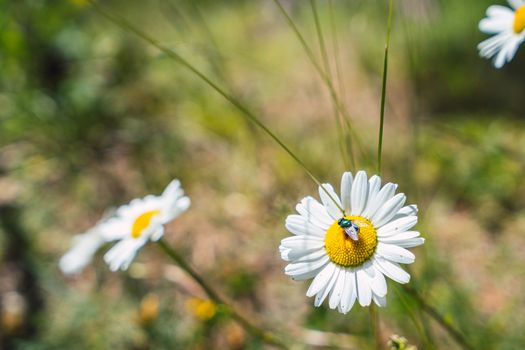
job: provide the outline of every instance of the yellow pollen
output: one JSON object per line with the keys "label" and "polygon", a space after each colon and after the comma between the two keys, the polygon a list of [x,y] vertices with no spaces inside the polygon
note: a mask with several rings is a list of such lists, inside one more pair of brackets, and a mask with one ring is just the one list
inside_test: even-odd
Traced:
{"label": "yellow pollen", "polygon": [[132,227],[132,232],[131,236],[134,238],[139,238],[143,231],[145,229],[149,226],[153,217],[159,214],[160,214],[160,210],[152,210],[143,213],[135,219],[135,220]]}
{"label": "yellow pollen", "polygon": [[525,5],[516,10],[515,15],[513,26],[513,31],[517,34],[521,33],[525,28]]}
{"label": "yellow pollen", "polygon": [[325,240],[325,248],[328,255],[332,262],[344,267],[355,267],[360,265],[372,257],[378,244],[376,231],[370,221],[360,216],[345,216],[345,219],[350,220],[359,227],[358,238],[356,242],[346,234],[337,221],[327,230]]}

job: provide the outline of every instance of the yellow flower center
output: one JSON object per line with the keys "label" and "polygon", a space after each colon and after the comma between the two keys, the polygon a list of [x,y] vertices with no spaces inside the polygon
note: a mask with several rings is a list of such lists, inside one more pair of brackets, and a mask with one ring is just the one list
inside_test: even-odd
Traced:
{"label": "yellow flower center", "polygon": [[370,221],[360,216],[347,216],[343,219],[349,220],[359,227],[357,241],[351,238],[340,225],[337,221],[327,230],[325,240],[325,248],[328,255],[332,262],[344,267],[355,267],[360,265],[372,257],[375,251],[378,241],[376,231]]}
{"label": "yellow flower center", "polygon": [[160,210],[153,210],[145,212],[144,213],[137,217],[133,223],[131,236],[134,238],[139,238],[142,233],[150,224],[153,217],[159,214],[160,214]]}
{"label": "yellow flower center", "polygon": [[513,31],[517,34],[521,33],[525,28],[525,5],[516,10],[515,15],[513,26]]}

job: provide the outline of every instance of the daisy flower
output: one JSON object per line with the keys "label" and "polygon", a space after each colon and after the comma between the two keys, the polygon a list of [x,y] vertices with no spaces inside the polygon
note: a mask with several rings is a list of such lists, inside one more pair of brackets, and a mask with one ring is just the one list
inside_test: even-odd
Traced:
{"label": "daisy flower", "polygon": [[349,312],[356,300],[362,306],[369,306],[373,300],[378,306],[385,306],[387,289],[385,276],[403,284],[409,281],[410,275],[401,268],[399,264],[408,264],[414,262],[416,256],[406,249],[424,244],[424,240],[417,231],[409,231],[417,222],[417,207],[413,205],[404,206],[406,198],[403,193],[395,194],[398,185],[389,182],[381,188],[381,178],[375,175],[369,178],[364,171],[359,171],[354,178],[350,172],[343,173],[341,184],[341,199],[330,184],[324,184],[319,189],[321,203],[311,197],[304,198],[295,208],[300,215],[288,215],[285,226],[293,235],[282,240],[279,248],[282,258],[289,262],[284,271],[294,280],[314,279],[305,295],[315,298],[314,304],[317,308],[328,298],[329,307],[343,313]]}
{"label": "daisy flower", "polygon": [[481,20],[479,24],[479,29],[483,32],[489,34],[494,34],[494,36],[482,42],[478,45],[480,56],[487,58],[493,58],[493,63],[496,68],[500,68],[507,62],[511,61],[515,54],[518,48],[525,39],[525,0],[507,0],[512,8],[498,5],[493,5],[488,8],[486,13],[487,17]]}
{"label": "daisy flower", "polygon": [[75,274],[80,272],[92,259],[97,250],[104,244],[108,242],[119,241],[104,255],[104,259],[112,271],[127,269],[140,249],[149,241],[157,241],[164,235],[164,225],[171,221],[187,210],[190,205],[190,199],[184,193],[178,180],[173,180],[160,196],[149,195],[140,199],[134,199],[128,204],[120,207],[115,210],[111,217],[103,219],[99,224],[85,233],[74,237],[73,246],[60,260],[59,267],[65,274]]}
{"label": "daisy flower", "polygon": [[99,228],[104,239],[108,241],[119,241],[104,255],[104,259],[112,271],[120,270],[126,270],[133,260],[138,251],[149,241],[157,241],[164,235],[164,225],[173,220],[187,210],[190,205],[190,199],[184,193],[178,180],[173,180],[160,196],[149,195],[143,198],[132,200],[129,204],[121,206],[117,209],[114,217],[110,219]]}

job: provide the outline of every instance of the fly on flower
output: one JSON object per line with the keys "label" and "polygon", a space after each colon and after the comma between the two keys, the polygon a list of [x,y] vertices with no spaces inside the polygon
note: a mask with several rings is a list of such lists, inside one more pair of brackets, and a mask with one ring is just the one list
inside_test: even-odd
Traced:
{"label": "fly on flower", "polygon": [[[104,255],[104,259],[112,271],[127,269],[140,249],[149,241],[157,241],[164,235],[164,225],[175,219],[190,207],[190,199],[184,193],[178,180],[173,180],[160,196],[149,195],[143,198],[133,200],[128,204],[117,208],[114,215],[96,226],[77,240],[72,248],[61,260],[60,267],[66,273],[76,273],[90,261],[92,256],[101,245],[106,242],[119,241]],[[77,264],[70,266],[72,262]]]}
{"label": "fly on flower", "polygon": [[414,262],[416,256],[406,249],[424,244],[424,240],[417,231],[409,231],[417,222],[417,207],[413,205],[404,206],[406,197],[403,193],[395,194],[398,185],[389,182],[381,188],[381,178],[375,175],[369,179],[364,171],[359,171],[354,178],[350,172],[343,173],[341,184],[341,200],[330,184],[325,184],[318,188],[322,204],[310,196],[305,198],[295,207],[300,215],[288,215],[285,226],[294,236],[283,239],[279,248],[282,258],[289,262],[284,271],[296,281],[314,278],[306,294],[310,297],[315,296],[315,306],[320,306],[327,297],[329,301],[329,307],[343,313],[349,312],[356,300],[363,306],[368,306],[373,301],[380,306],[386,306],[387,285],[384,275],[402,284],[409,282],[410,275],[401,268],[399,264],[408,264]]}
{"label": "fly on flower", "polygon": [[518,48],[525,39],[525,0],[507,0],[512,8],[498,5],[493,5],[488,8],[486,13],[487,17],[481,20],[479,24],[479,29],[483,32],[489,34],[494,34],[494,36],[482,42],[478,45],[480,56],[487,58],[493,58],[493,63],[496,68],[501,68],[506,62],[510,62],[515,55]]}

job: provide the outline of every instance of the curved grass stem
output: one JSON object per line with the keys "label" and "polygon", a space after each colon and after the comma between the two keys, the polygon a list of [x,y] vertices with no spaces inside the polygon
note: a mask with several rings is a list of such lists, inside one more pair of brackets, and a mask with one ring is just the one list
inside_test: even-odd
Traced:
{"label": "curved grass stem", "polygon": [[341,100],[337,93],[334,85],[329,77],[318,62],[312,50],[290,16],[286,11],[279,0],[273,0],[277,7],[296,36],[303,48],[309,59],[323,82],[327,87],[334,104],[337,108],[342,117],[345,126],[351,138],[349,144],[351,160],[355,165],[355,157],[352,142],[356,144],[361,151],[363,148],[358,136],[350,123],[350,116],[344,104]]}
{"label": "curved grass stem", "polygon": [[242,326],[248,333],[266,343],[282,349],[288,349],[288,346],[273,333],[269,331],[265,330],[254,324],[246,318],[238,313],[232,306],[228,305],[210,285],[206,282],[204,278],[197,273],[182,256],[169,245],[164,239],[157,240],[157,242],[165,254],[171,258],[177,265],[192,277],[201,287],[210,299],[215,303],[222,306],[232,318]]}
{"label": "curved grass stem", "polygon": [[432,306],[413,288],[407,285],[402,285],[403,289],[417,302],[422,309],[424,311],[438,323],[456,342],[459,345],[466,350],[474,350],[475,348],[469,344],[464,335],[457,329],[453,325],[446,321],[444,317]]}
{"label": "curved grass stem", "polygon": [[198,77],[218,93],[240,111],[242,116],[248,119],[261,129],[277,143],[307,174],[329,197],[344,215],[344,210],[338,202],[326,188],[321,183],[314,175],[302,160],[292,152],[290,148],[284,144],[276,134],[272,131],[252,112],[237,99],[210,79],[206,75],[185,59],[173,50],[163,45],[156,40],[140,30],[123,18],[119,16],[106,11],[93,0],[88,0],[95,10],[112,22],[122,28],[131,32],[158,49],[171,59],[182,65]]}

